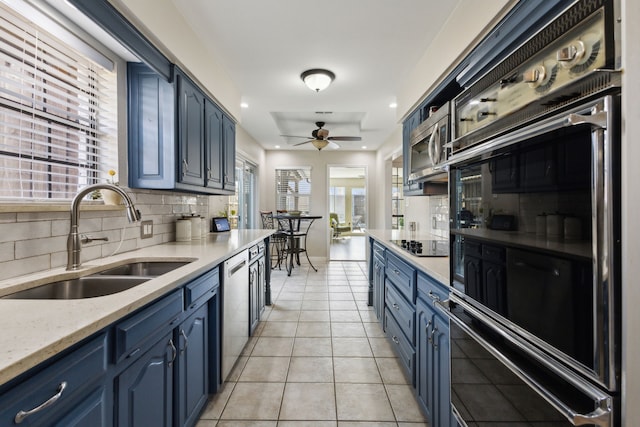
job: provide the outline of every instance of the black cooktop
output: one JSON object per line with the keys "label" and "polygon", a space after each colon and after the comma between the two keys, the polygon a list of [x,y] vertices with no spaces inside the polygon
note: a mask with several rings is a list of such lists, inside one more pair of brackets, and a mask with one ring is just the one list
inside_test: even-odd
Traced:
{"label": "black cooktop", "polygon": [[391,240],[391,243],[395,244],[411,254],[420,257],[443,257],[449,255],[449,242],[446,240],[409,240],[403,239],[401,240]]}

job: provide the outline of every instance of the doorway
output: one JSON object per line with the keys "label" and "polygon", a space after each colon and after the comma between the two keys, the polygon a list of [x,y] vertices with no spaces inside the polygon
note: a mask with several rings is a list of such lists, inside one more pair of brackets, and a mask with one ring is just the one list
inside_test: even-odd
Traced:
{"label": "doorway", "polygon": [[360,166],[329,166],[329,204],[329,220],[330,232],[329,259],[337,261],[366,261],[366,242],[365,231],[368,219],[367,214],[366,167]]}

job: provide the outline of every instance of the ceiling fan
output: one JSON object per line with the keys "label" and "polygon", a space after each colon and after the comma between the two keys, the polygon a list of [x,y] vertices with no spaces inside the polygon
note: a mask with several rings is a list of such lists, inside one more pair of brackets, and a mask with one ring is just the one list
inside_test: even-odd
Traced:
{"label": "ceiling fan", "polygon": [[306,136],[280,135],[285,137],[300,138],[304,138],[309,140],[292,145],[296,146],[303,145],[303,144],[310,143],[319,150],[321,150],[331,143],[334,143],[334,141],[361,141],[362,138],[358,136],[339,136],[329,137],[329,132],[327,129],[323,129],[325,122],[318,121],[314,124],[319,127],[311,132],[312,139]]}

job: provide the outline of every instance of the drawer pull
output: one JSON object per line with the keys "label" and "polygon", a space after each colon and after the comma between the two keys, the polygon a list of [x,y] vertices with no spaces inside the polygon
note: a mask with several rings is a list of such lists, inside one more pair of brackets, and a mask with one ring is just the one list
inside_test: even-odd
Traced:
{"label": "drawer pull", "polygon": [[398,269],[394,269],[394,273],[397,275],[400,275],[400,271]]}
{"label": "drawer pull", "polygon": [[49,407],[57,402],[62,395],[67,386],[67,382],[63,381],[58,386],[56,394],[40,405],[30,410],[26,411],[20,410],[16,415],[14,419],[14,423],[18,424],[22,423],[26,418]]}
{"label": "drawer pull", "polygon": [[399,339],[394,335],[393,337],[392,335],[392,340],[395,344],[399,345]]}
{"label": "drawer pull", "polygon": [[397,303],[393,303],[392,306],[394,309],[399,310],[400,308],[398,304]]}

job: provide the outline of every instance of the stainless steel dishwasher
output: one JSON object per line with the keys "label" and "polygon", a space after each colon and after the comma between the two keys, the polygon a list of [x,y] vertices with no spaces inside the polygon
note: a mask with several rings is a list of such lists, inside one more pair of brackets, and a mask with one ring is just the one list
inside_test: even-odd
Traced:
{"label": "stainless steel dishwasher", "polygon": [[246,250],[224,262],[223,269],[223,282],[222,286],[223,298],[223,322],[222,327],[223,331],[222,344],[222,379],[225,381],[248,340],[249,320],[249,298],[248,275],[248,255]]}

